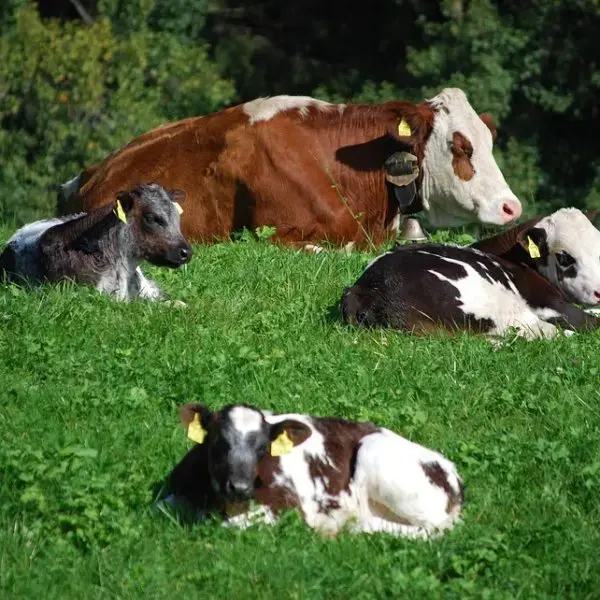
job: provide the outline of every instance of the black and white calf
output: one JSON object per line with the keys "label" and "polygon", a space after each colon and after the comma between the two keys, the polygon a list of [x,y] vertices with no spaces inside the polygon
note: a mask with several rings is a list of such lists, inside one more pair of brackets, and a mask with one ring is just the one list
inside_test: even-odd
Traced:
{"label": "black and white calf", "polygon": [[156,184],[142,184],[129,191],[120,193],[114,202],[86,213],[38,221],[22,227],[9,240],[0,257],[0,280],[33,284],[71,279],[77,282],[92,285],[100,292],[114,295],[122,301],[138,297],[152,299],[166,299],[157,285],[142,274],[139,265],[144,259],[155,265],[176,268],[188,262],[192,255],[192,249],[180,231],[180,207],[174,200],[174,195]]}
{"label": "black and white calf", "polygon": [[[254,522],[274,523],[281,510],[299,508],[308,526],[333,536],[343,528],[356,532],[386,532],[407,537],[428,537],[451,527],[458,521],[463,501],[463,484],[454,464],[440,454],[410,441],[389,430],[367,422],[353,422],[335,418],[321,418],[295,414],[272,414],[244,404],[229,405],[214,414],[200,404],[187,404],[180,408],[182,421],[190,438],[198,442],[169,475],[167,502],[173,506],[186,505],[196,510],[199,517],[212,513],[223,515],[226,524],[244,527]],[[251,500],[259,506],[252,508]]]}
{"label": "black and white calf", "polygon": [[471,246],[489,254],[498,256],[516,264],[524,264],[535,270],[561,290],[570,301],[588,305],[598,305],[600,301],[600,232],[593,224],[588,215],[575,208],[563,208],[548,216],[531,220],[492,237],[481,240]]}
{"label": "black and white calf", "polygon": [[530,268],[510,263],[472,248],[465,248],[452,245],[426,244],[399,247],[377,258],[369,264],[354,286],[344,290],[341,302],[342,317],[346,323],[367,326],[382,326],[421,333],[443,329],[451,331],[465,330],[499,336],[514,327],[520,335],[529,339],[540,337],[555,337],[558,325],[568,330],[589,330],[598,328],[600,321],[566,301],[558,289]]}

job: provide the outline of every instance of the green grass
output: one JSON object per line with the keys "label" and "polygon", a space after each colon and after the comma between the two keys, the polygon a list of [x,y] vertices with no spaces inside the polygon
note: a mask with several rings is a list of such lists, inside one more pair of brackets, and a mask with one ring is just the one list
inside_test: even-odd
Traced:
{"label": "green grass", "polygon": [[[140,301],[122,305],[87,289],[67,284],[28,292],[12,287],[0,290],[0,598],[275,598],[279,599],[452,598],[599,598],[600,430],[598,334],[547,341],[516,341],[496,351],[486,340],[471,336],[419,338],[392,332],[351,330],[339,324],[334,307],[344,286],[354,281],[371,255],[336,252],[310,256],[258,241],[200,247],[188,268],[176,272],[146,268],[172,296],[188,303],[184,310]],[[464,522],[436,542],[411,541],[380,534],[322,539],[291,512],[276,526],[237,531],[204,522],[187,529],[152,506],[159,483],[190,446],[178,421],[178,405],[197,400],[215,408],[232,401],[252,402],[266,409],[373,420],[423,444],[438,449],[456,462],[467,486]]]}

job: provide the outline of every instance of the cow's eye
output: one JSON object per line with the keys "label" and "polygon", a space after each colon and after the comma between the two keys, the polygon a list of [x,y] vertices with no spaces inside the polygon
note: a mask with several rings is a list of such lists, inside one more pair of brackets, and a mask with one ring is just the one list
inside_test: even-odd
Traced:
{"label": "cow's eye", "polygon": [[145,213],[144,218],[145,222],[149,225],[159,227],[166,227],[166,222],[164,218],[160,216],[153,213]]}
{"label": "cow's eye", "polygon": [[560,251],[556,253],[556,258],[558,263],[561,267],[566,268],[574,264],[575,260],[571,255],[564,251]]}

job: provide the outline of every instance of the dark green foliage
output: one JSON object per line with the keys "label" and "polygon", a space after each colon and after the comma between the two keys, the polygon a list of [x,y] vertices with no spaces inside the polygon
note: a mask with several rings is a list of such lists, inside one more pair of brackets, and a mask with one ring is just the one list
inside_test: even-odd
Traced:
{"label": "dark green foliage", "polygon": [[595,0],[472,1],[374,0],[366,7],[339,0],[255,1],[241,3],[230,0],[40,0],[39,9],[25,0],[7,0],[0,21],[0,190],[0,219],[18,222],[51,213],[56,185],[74,176],[85,165],[101,159],[140,132],[167,121],[217,110],[238,101],[280,93],[317,95],[327,100],[376,102],[392,98],[419,100],[450,84],[464,88],[479,111],[491,111],[501,127],[496,154],[512,187],[525,203],[526,216],[566,205],[600,208],[600,161],[596,147],[600,132],[597,100],[600,90],[596,33],[600,30],[600,7]]}

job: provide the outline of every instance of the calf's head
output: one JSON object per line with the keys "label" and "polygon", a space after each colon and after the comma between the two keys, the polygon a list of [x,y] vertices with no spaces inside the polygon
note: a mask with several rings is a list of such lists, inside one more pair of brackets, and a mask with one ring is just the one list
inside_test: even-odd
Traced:
{"label": "calf's head", "polygon": [[258,409],[245,404],[228,405],[217,412],[212,412],[201,404],[185,404],[180,409],[180,416],[189,438],[198,443],[206,444],[208,452],[208,468],[213,489],[224,498],[233,501],[253,498],[257,482],[259,462],[271,456],[280,456],[310,437],[311,430],[301,422],[293,420],[286,420],[272,425],[268,424],[262,412]]}
{"label": "calf's head", "polygon": [[600,303],[600,233],[584,213],[574,208],[564,208],[536,222],[530,227],[520,230],[517,236],[517,241],[529,255],[533,266],[540,274],[560,288],[572,302],[593,305]]}
{"label": "calf's head", "polygon": [[429,220],[435,226],[454,226],[468,222],[478,222],[497,225],[504,225],[517,219],[522,213],[521,203],[511,190],[495,160],[492,151],[496,128],[491,117],[486,113],[479,116],[470,104],[464,92],[457,88],[446,88],[433,98],[418,106],[414,114],[408,115],[400,121],[395,137],[413,149],[414,153],[421,156],[421,199]]}
{"label": "calf's head", "polygon": [[176,268],[186,263],[191,259],[193,252],[189,244],[182,234],[180,228],[180,214],[182,210],[177,200],[184,193],[178,190],[168,191],[157,184],[142,184],[129,191],[122,191],[117,196],[117,216],[127,224],[131,233],[134,250],[140,258],[158,266]]}

